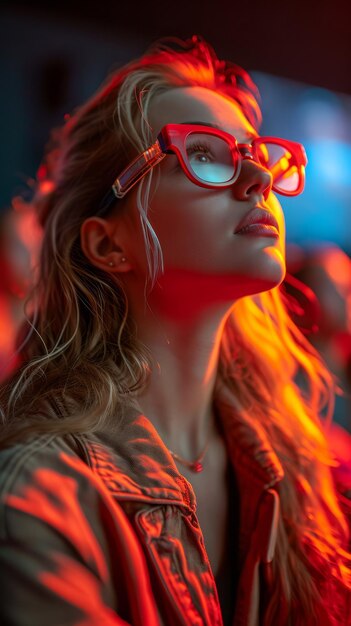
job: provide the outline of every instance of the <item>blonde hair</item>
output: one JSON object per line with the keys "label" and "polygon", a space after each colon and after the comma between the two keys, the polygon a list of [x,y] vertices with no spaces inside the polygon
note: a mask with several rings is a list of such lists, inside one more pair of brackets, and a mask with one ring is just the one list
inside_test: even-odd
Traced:
{"label": "blonde hair", "polygon": [[[80,244],[80,228],[84,219],[96,213],[102,199],[117,175],[136,154],[149,146],[151,137],[147,120],[148,106],[155,94],[172,87],[200,85],[220,92],[238,102],[250,123],[257,128],[260,122],[257,88],[241,68],[218,59],[209,45],[198,37],[186,42],[176,41],[158,43],[142,57],[114,73],[91,100],[72,114],[61,130],[55,131],[39,173],[33,204],[43,229],[43,238],[36,282],[28,300],[26,321],[18,336],[18,349],[22,363],[12,378],[2,388],[0,396],[4,428],[0,441],[4,448],[19,439],[41,432],[90,434],[112,424],[116,427],[116,419],[145,386],[152,366],[147,348],[138,342],[123,287],[90,263],[83,253]],[[335,464],[323,433],[321,416],[332,411],[333,382],[318,355],[289,318],[279,287],[268,292],[238,300],[224,330],[218,375],[235,394],[242,411],[264,431],[284,468],[285,476],[279,488],[282,507],[276,558],[274,562],[274,589],[268,602],[266,626],[279,623],[281,593],[287,598],[290,625],[344,624],[343,601],[351,587],[350,555],[346,550],[349,538],[346,520],[340,508],[329,468]],[[151,287],[162,268],[162,251],[148,218],[148,198],[151,174],[139,185],[137,197],[148,260]],[[306,390],[303,394],[294,382],[297,371],[304,373]],[[123,201],[118,201],[109,211],[123,210]]]}

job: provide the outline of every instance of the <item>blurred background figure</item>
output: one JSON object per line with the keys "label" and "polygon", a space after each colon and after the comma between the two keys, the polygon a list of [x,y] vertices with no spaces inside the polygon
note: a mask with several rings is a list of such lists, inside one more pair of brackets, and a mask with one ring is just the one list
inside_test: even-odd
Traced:
{"label": "blurred background figure", "polygon": [[0,382],[15,368],[17,361],[15,347],[15,333],[24,317],[24,302],[30,285],[33,280],[36,253],[40,239],[40,229],[29,206],[23,199],[14,197],[12,208],[0,214]]}
{"label": "blurred background figure", "polygon": [[336,377],[339,393],[336,398],[335,412],[334,417],[335,421],[351,432],[351,284],[351,258],[339,247],[332,244],[324,244],[306,251],[300,266],[294,273],[295,277],[310,288],[316,296],[315,310],[316,320],[310,320],[314,326],[308,337],[311,342],[321,354],[331,371]]}
{"label": "blurred background figure", "polygon": [[[330,448],[339,462],[333,471],[336,484],[341,486],[344,493],[351,492],[351,258],[337,245],[324,243],[305,249],[295,244],[287,247],[287,264],[289,273],[283,287],[287,294],[290,312],[295,322],[322,356],[335,379],[337,393],[335,399],[335,405],[331,423],[325,425]],[[298,374],[296,383],[303,387],[303,382]],[[346,500],[344,504],[346,510],[347,505]]]}

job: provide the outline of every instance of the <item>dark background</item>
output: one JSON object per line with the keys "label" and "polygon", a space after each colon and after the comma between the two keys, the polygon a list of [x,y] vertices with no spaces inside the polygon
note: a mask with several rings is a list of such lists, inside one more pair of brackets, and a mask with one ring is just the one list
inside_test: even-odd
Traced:
{"label": "dark background", "polygon": [[[150,2],[103,0],[93,2],[63,1],[51,4],[47,0],[30,2],[2,2],[3,11],[8,10],[21,16],[38,16],[49,18],[81,28],[92,28],[103,36],[129,39],[136,43],[135,50],[140,53],[153,39],[166,35],[189,36],[194,33],[199,33],[212,42],[220,56],[231,58],[248,69],[254,69],[279,75],[342,92],[351,93],[351,3],[346,0],[293,0],[289,2],[282,0],[250,1],[220,0],[213,2],[194,0],[171,2],[166,0]],[[12,33],[16,41],[16,32]]]}

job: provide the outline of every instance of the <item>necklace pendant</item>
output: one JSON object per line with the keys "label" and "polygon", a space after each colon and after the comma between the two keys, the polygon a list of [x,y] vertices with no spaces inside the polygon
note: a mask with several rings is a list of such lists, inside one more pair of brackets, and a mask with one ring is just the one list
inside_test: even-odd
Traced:
{"label": "necklace pendant", "polygon": [[196,462],[192,464],[192,468],[191,468],[193,471],[198,473],[203,471],[203,466],[201,462]]}

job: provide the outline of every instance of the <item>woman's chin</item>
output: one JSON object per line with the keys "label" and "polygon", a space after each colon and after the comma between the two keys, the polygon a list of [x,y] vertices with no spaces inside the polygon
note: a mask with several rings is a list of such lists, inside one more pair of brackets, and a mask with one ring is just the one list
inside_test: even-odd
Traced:
{"label": "woman's chin", "polygon": [[285,277],[286,271],[285,263],[281,263],[277,262],[262,263],[259,268],[255,268],[255,272],[249,272],[241,277],[243,291],[243,295],[252,295],[272,289],[280,285],[283,281]]}
{"label": "woman's chin", "polygon": [[261,279],[263,280],[257,282],[255,290],[252,293],[252,295],[271,290],[272,289],[279,286],[283,281],[284,279],[285,274],[281,273],[279,277],[267,277]]}
{"label": "woman's chin", "polygon": [[257,273],[257,279],[269,285],[267,288],[272,288],[279,285],[284,279],[286,272],[286,265],[284,256],[281,250],[274,248],[270,248],[265,250],[265,257],[259,265]]}

